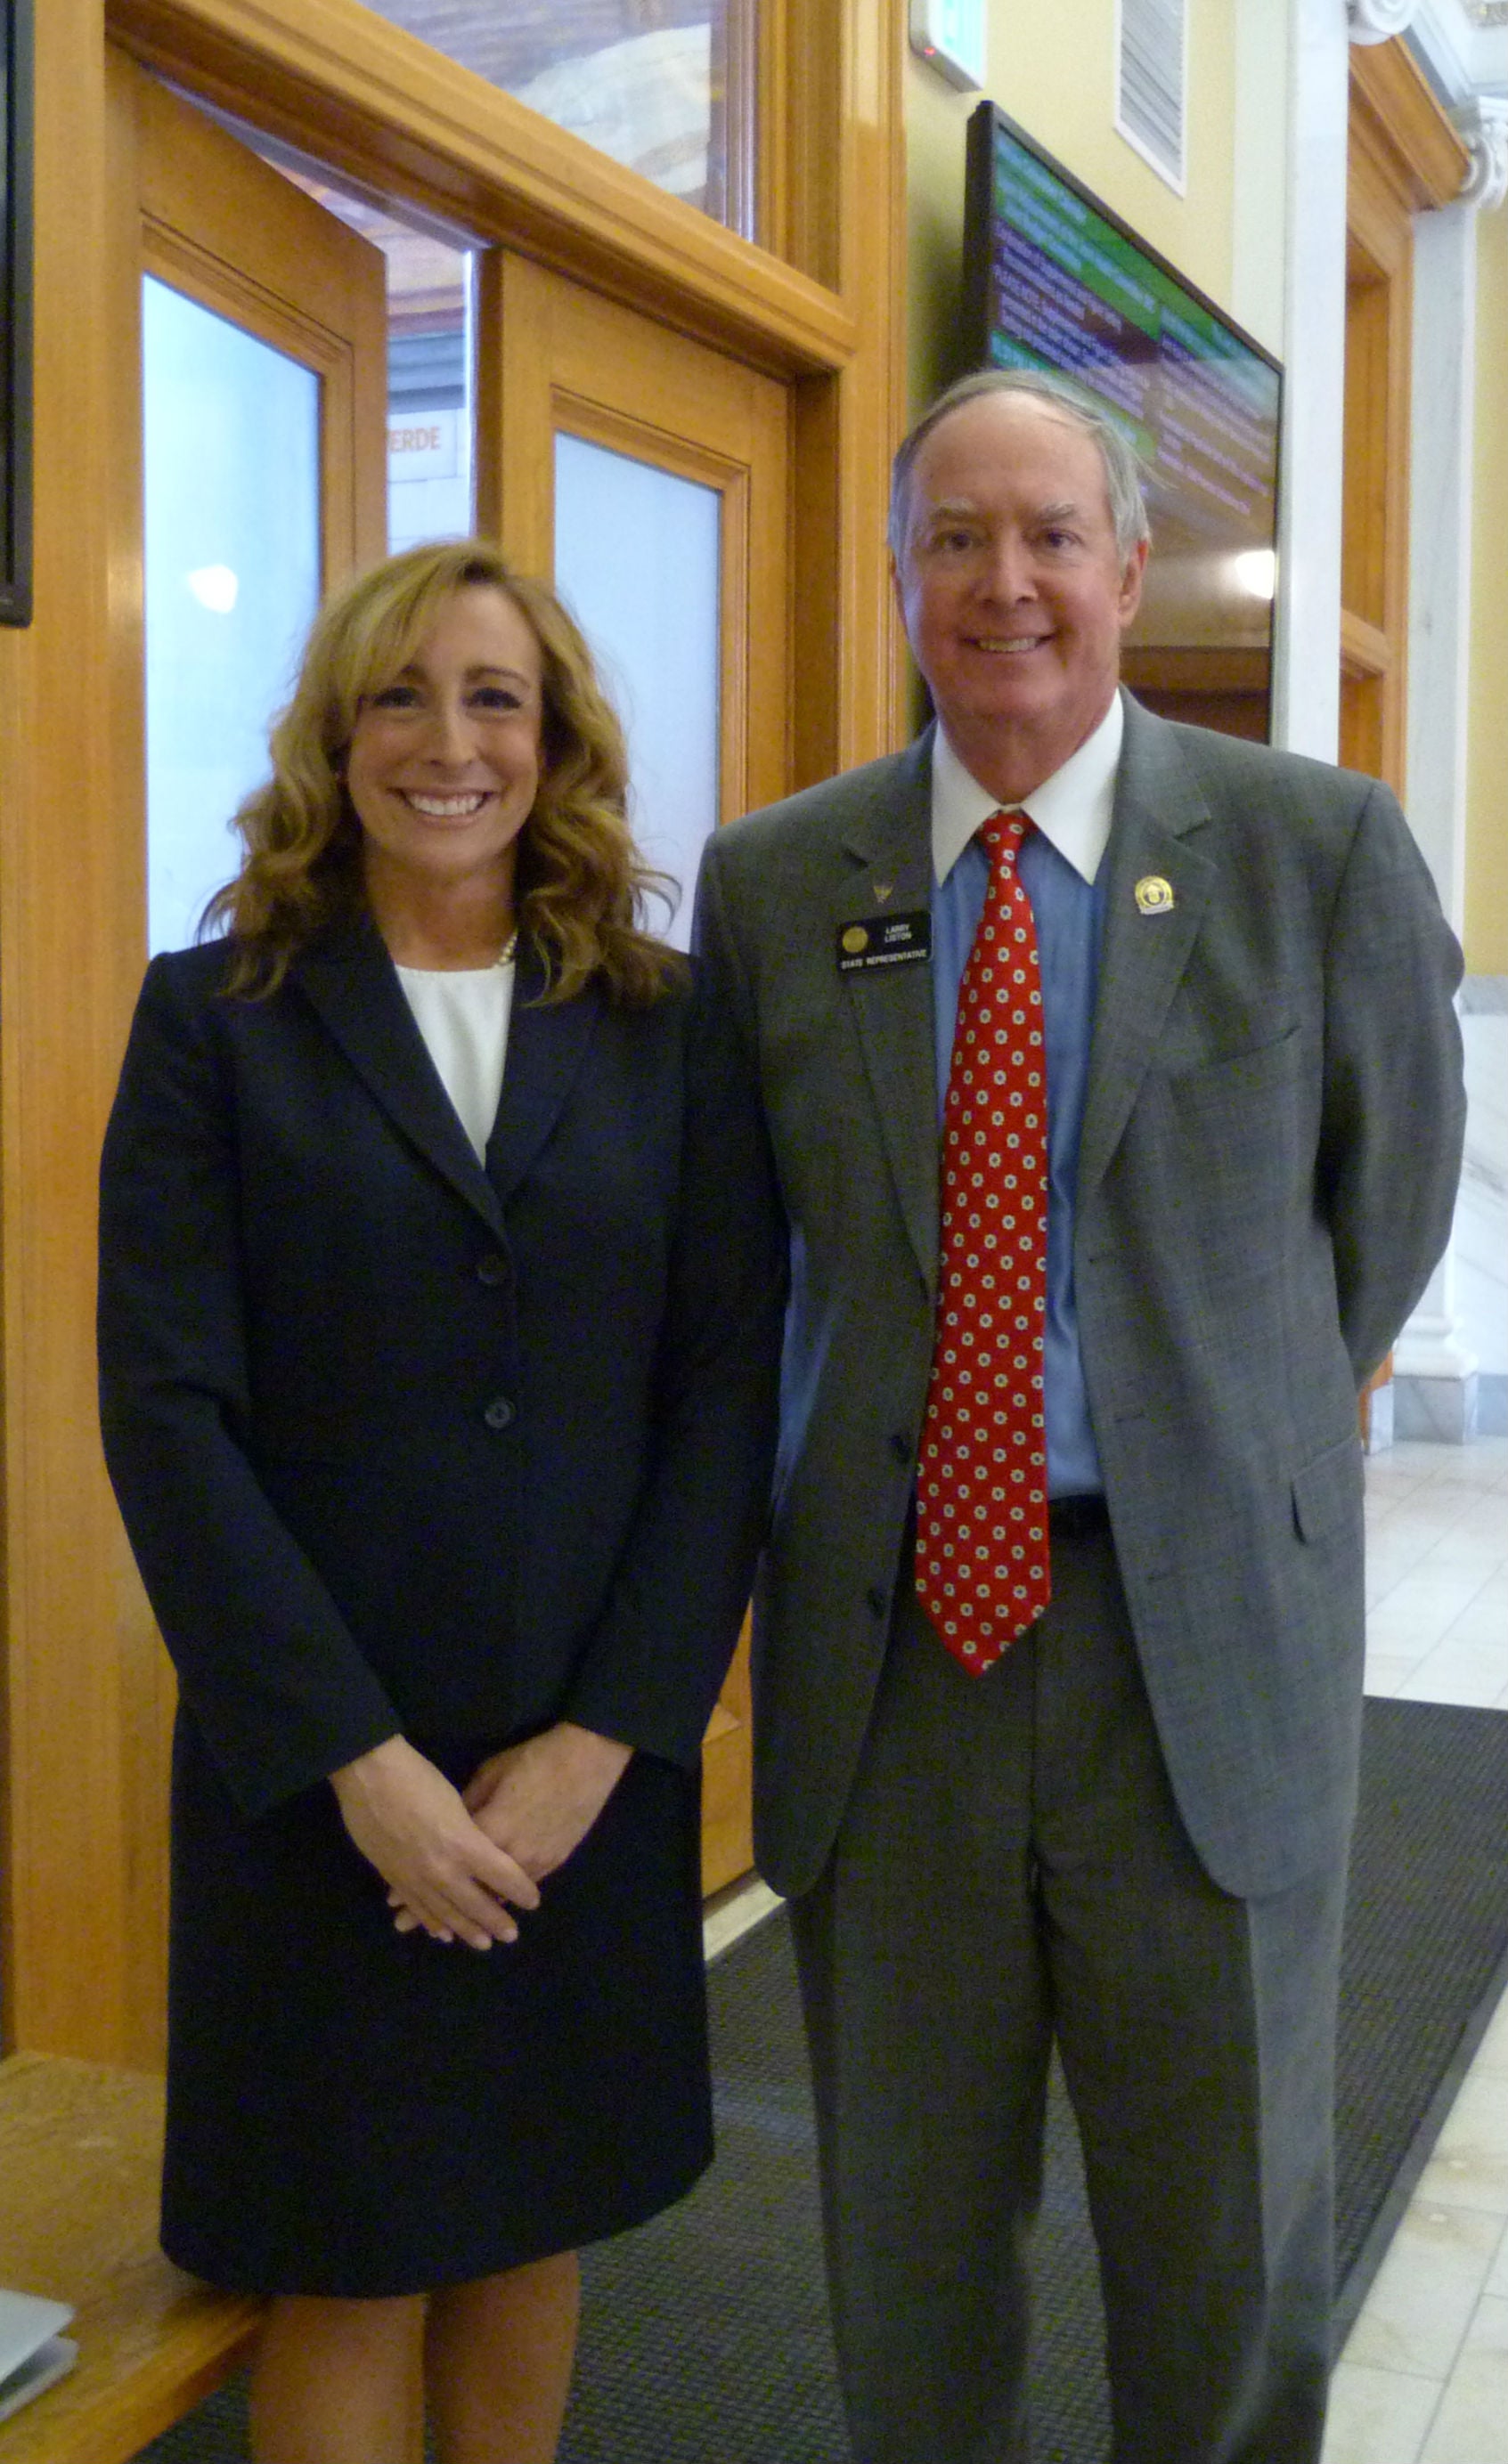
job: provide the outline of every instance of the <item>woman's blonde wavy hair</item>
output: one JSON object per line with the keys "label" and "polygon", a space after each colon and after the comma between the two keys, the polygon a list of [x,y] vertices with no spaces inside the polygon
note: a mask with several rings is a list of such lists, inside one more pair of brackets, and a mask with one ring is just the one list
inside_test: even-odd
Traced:
{"label": "woman's blonde wavy hair", "polygon": [[518,923],[543,963],[547,1001],[568,1000],[595,976],[620,1002],[645,1005],[683,977],[685,961],[643,927],[650,896],[673,904],[673,885],[644,863],[626,820],[627,764],[622,728],[597,684],[589,652],[576,626],[544,583],[516,574],[492,543],[475,539],[417,546],[388,559],[332,594],[314,623],[293,698],[270,731],[272,777],[243,803],[233,820],[247,849],[239,874],[208,903],[200,936],[225,931],[235,952],[226,990],[254,999],[275,991],[297,954],[331,922],[365,909],[361,826],[344,781],[344,761],[360,708],[402,672],[452,595],[473,585],[498,589],[521,612],[539,642],[543,658],[542,766],[537,798],[519,838],[514,891]]}

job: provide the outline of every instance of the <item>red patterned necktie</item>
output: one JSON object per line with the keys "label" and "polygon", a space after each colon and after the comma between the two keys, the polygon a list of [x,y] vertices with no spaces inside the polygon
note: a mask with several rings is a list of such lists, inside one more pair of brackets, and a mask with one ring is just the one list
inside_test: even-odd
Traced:
{"label": "red patterned necktie", "polygon": [[941,1290],[918,1485],[916,1579],[920,1600],[945,1645],[970,1673],[983,1673],[1041,1613],[1051,1596],[1043,1385],[1047,1230],[1047,1090],[1039,967],[1032,910],[1015,870],[1017,854],[1031,823],[1020,812],[993,814],[982,826],[991,873],[978,930],[962,978],[943,1122]]}

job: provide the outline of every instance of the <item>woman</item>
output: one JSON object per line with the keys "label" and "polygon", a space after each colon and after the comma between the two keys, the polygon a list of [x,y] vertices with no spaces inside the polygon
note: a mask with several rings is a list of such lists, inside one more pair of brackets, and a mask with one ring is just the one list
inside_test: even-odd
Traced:
{"label": "woman", "polygon": [[178,1669],[165,2248],[201,2277],[274,2297],[252,2389],[258,2464],[397,2464],[421,2315],[431,2424],[445,2464],[526,2464],[554,2455],[574,2346],[577,2245],[644,2218],[684,2191],[710,2158],[698,1896],[697,1752],[741,1617],[763,1520],[772,1433],[780,1271],[765,1154],[743,1064],[676,957],[639,929],[646,875],[625,826],[623,746],[579,635],[549,594],[477,541],[410,550],[352,584],[319,618],[265,785],[240,812],[244,869],[211,908],[226,937],[152,962],[135,1022],[102,1161],[101,1412],[109,1467],[144,1581]]}

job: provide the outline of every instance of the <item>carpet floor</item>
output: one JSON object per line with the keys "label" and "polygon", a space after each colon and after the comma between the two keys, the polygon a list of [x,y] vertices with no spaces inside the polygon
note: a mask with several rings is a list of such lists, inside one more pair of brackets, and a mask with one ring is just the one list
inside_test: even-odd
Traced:
{"label": "carpet floor", "polygon": [[[812,2135],[788,1930],[778,1914],[726,1953],[710,1974],[720,2160],[690,2199],[644,2229],[588,2253],[585,2329],[561,2464],[849,2464],[822,2288]],[[1373,1700],[1365,1708],[1362,1793],[1348,1905],[1338,2079],[1338,2344],[1360,2304],[1508,1976],[1508,1718],[1497,1712]],[[1065,2098],[1052,2099],[1046,2186],[1035,2248],[1038,2328],[1032,2377],[1034,2464],[1101,2464],[1108,2452],[1102,2323],[1076,2138]],[[145,2452],[155,2464],[233,2464],[245,2454],[244,2395],[232,2385]]]}

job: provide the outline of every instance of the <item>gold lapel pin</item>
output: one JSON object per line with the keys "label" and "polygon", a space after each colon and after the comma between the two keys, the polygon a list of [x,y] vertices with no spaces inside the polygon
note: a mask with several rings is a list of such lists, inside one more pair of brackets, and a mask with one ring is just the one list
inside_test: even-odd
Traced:
{"label": "gold lapel pin", "polygon": [[893,893],[894,885],[888,881],[876,882],[873,886],[873,893],[877,903],[884,904]]}
{"label": "gold lapel pin", "polygon": [[1162,876],[1150,875],[1142,877],[1135,885],[1134,895],[1139,912],[1144,914],[1158,914],[1170,911],[1175,903],[1174,891],[1169,882]]}

